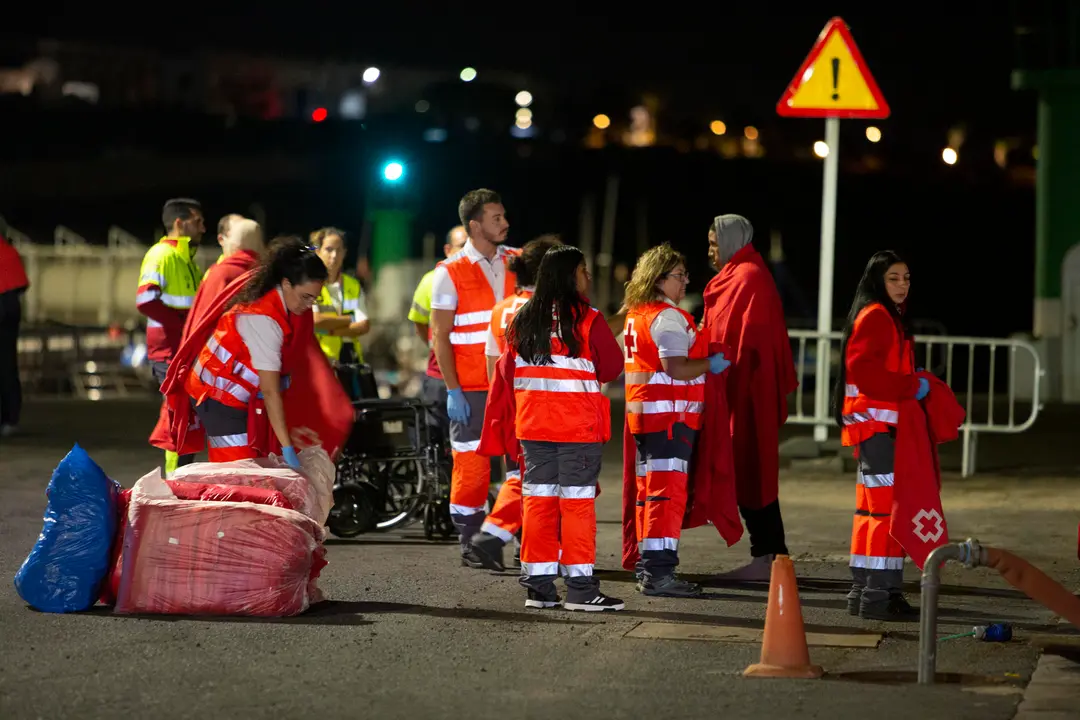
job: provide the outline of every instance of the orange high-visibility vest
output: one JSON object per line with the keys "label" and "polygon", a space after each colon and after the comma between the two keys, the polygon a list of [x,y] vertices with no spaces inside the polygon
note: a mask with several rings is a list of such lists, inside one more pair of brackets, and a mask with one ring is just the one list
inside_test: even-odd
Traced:
{"label": "orange high-visibility vest", "polygon": [[506,332],[513,318],[517,312],[533,294],[533,291],[523,289],[497,303],[493,309],[491,316],[490,330],[496,341],[500,354],[506,351]]}
{"label": "orange high-visibility vest", "polygon": [[590,330],[594,319],[601,313],[590,307],[577,324],[576,333],[581,343],[578,357],[570,357],[567,345],[552,332],[550,365],[535,365],[520,356],[515,357],[514,389],[516,408],[516,433],[519,440],[584,443],[605,442],[610,436],[610,403],[602,393],[589,345]]}
{"label": "orange high-visibility vest", "polygon": [[[198,405],[207,397],[231,407],[246,409],[252,397],[258,394],[260,382],[258,374],[251,366],[251,355],[236,326],[236,318],[241,314],[263,315],[274,319],[282,329],[284,338],[283,345],[287,344],[293,332],[288,310],[285,306],[279,290],[275,288],[254,303],[233,306],[223,315],[215,331],[200,352],[198,359],[185,382],[185,389]],[[284,390],[289,383],[283,368],[281,383]]]}
{"label": "orange high-visibility vest", "polygon": [[[627,314],[624,327],[625,389],[627,420],[632,433],[667,432],[675,422],[681,422],[694,429],[700,429],[704,400],[705,374],[691,380],[675,380],[665,373],[659,355],[659,349],[651,335],[650,329],[657,316],[666,309],[674,309],[684,316],[689,326],[694,327],[692,315],[664,301],[655,301],[630,309]],[[704,357],[707,346],[704,333],[698,333],[690,353],[691,358]]]}
{"label": "orange high-visibility vest", "polygon": [[[456,290],[458,301],[450,338],[454,353],[456,373],[462,390],[467,391],[487,390],[488,386],[485,351],[487,332],[496,298],[489,282],[478,262],[474,262],[463,249],[440,264],[446,267]],[[504,297],[512,295],[516,286],[516,275],[507,269],[504,281]],[[504,262],[507,255],[519,254],[520,250],[500,248],[499,253]]]}
{"label": "orange high-visibility vest", "polygon": [[[856,384],[847,381],[845,385],[845,395],[843,406],[842,445],[854,446],[879,432],[886,432],[898,423],[898,403],[871,398],[864,394]],[[913,341],[902,337],[901,331],[898,327],[891,337],[885,355],[884,371],[914,375]],[[872,313],[889,313],[880,303],[873,303],[862,310],[856,318],[849,341],[856,338],[864,328],[865,319]],[[850,378],[850,357],[845,357],[845,368]],[[890,314],[889,320],[895,327],[895,322]]]}

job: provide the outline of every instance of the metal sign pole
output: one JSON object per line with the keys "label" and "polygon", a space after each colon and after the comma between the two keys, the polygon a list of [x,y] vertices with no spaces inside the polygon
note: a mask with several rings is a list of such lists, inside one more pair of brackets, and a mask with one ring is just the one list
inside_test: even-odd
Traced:
{"label": "metal sign pole", "polygon": [[830,399],[831,340],[826,335],[832,331],[832,302],[834,275],[835,237],[839,144],[839,118],[827,118],[825,124],[825,141],[828,150],[824,162],[819,279],[818,317],[817,328],[819,335],[815,381],[815,417],[818,422],[815,426],[814,437],[818,443],[827,441],[829,429],[828,423]]}

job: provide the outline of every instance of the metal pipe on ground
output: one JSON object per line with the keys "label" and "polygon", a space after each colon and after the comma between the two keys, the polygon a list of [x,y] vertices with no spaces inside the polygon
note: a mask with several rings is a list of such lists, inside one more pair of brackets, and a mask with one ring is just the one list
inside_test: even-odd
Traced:
{"label": "metal pipe on ground", "polygon": [[990,567],[998,571],[1007,582],[1075,626],[1080,628],[1080,599],[1027,561],[1006,550],[982,546],[973,538],[961,543],[951,543],[935,549],[925,561],[921,584],[920,641],[918,683],[926,686],[935,682],[937,639],[937,606],[941,567],[949,560],[960,562],[967,568]]}

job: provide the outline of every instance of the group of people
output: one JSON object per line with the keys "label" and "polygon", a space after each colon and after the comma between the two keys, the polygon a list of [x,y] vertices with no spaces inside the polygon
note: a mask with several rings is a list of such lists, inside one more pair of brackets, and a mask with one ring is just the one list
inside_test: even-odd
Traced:
{"label": "group of people", "polygon": [[[705,288],[705,314],[700,324],[680,306],[690,279],[688,259],[665,243],[638,258],[619,312],[607,318],[588,301],[591,277],[584,253],[549,234],[510,249],[506,209],[498,193],[483,188],[465,194],[457,208],[461,225],[448,233],[444,260],[419,283],[409,317],[432,350],[423,392],[444,415],[453,455],[450,514],[459,534],[461,565],[503,571],[505,548],[520,539],[519,569],[528,607],[592,611],[623,610],[624,601],[602,594],[596,575],[596,499],[604,444],[613,436],[610,404],[601,387],[625,374],[627,459],[624,471],[624,530],[630,537],[625,557],[643,595],[686,598],[701,596],[702,588],[677,576],[680,537],[701,488],[690,465],[726,448],[732,522],[749,533],[751,563],[722,577],[734,580],[766,580],[775,556],[788,554],[778,496],[779,434],[797,380],[780,297],[754,241],[752,224],[738,214],[715,217],[701,246],[716,273]],[[205,432],[211,462],[256,457],[275,446],[290,465],[300,467],[282,397],[303,365],[301,347],[315,334],[326,357],[340,362],[362,360],[359,338],[369,329],[358,281],[342,273],[344,233],[331,227],[315,232],[310,239],[279,238],[266,250],[257,223],[230,215],[217,228],[224,255],[199,284],[192,251],[204,229],[201,207],[192,200],[172,200],[164,208],[169,235],[148,252],[140,281],[138,308],[147,316],[151,357],[166,397],[183,396],[184,405],[172,404],[162,447],[181,449],[177,437],[198,426]],[[909,269],[895,253],[878,253],[866,268],[845,331],[837,418],[845,445],[857,447],[859,470],[851,559],[853,586],[848,598],[851,613],[869,619],[908,617],[912,611],[900,592],[904,552],[891,537],[881,509],[891,505],[893,451],[899,401],[924,398],[930,387],[915,372],[906,307]],[[507,468],[494,505],[487,508],[493,458],[502,458]],[[274,446],[250,436],[262,416]],[[186,342],[186,361],[168,364]],[[565,600],[554,583],[565,578]],[[205,312],[185,314],[205,303]]]}

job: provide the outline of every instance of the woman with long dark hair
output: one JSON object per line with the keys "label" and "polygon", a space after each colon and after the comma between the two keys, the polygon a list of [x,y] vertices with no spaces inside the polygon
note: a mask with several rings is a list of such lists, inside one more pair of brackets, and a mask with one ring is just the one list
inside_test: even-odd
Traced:
{"label": "woman with long dark hair", "polygon": [[562,570],[567,588],[565,609],[589,611],[623,610],[624,602],[601,594],[594,572],[596,549],[595,499],[603,445],[610,437],[609,401],[601,392],[601,385],[618,377],[621,359],[616,342],[602,314],[591,306],[585,296],[591,279],[581,250],[566,245],[550,248],[539,264],[534,295],[517,311],[507,332],[507,352],[513,354],[516,434],[524,454],[521,583],[527,590],[526,607],[549,608],[560,604],[554,582]]}
{"label": "woman with long dark hair", "polygon": [[843,446],[854,447],[858,463],[857,486],[857,508],[853,522],[850,564],[854,581],[847,598],[849,613],[866,619],[881,620],[909,618],[917,614],[901,593],[905,552],[890,533],[894,478],[893,467],[899,403],[910,398],[923,399],[929,391],[929,382],[915,375],[913,340],[910,320],[906,313],[910,282],[909,266],[893,251],[880,251],[871,257],[858,285],[842,336],[840,372],[834,392],[835,420],[841,429]]}
{"label": "woman with long dark hair", "polygon": [[678,547],[688,496],[688,468],[704,408],[706,373],[719,374],[731,366],[722,353],[706,356],[706,339],[697,332],[693,317],[677,305],[684,297],[689,278],[685,257],[667,244],[650,249],[638,259],[625,292],[624,305],[626,312],[624,333],[627,424],[637,447],[636,530],[640,559],[637,565],[638,591],[645,595],[671,597],[700,597],[701,586],[677,577]]}
{"label": "woman with long dark hair", "polygon": [[282,446],[282,456],[289,465],[299,469],[300,464],[291,439],[281,394],[288,388],[288,375],[282,359],[296,336],[297,318],[311,310],[328,276],[326,265],[314,249],[298,237],[276,238],[270,247],[268,258],[258,269],[222,316],[185,381],[185,388],[195,404],[195,410],[206,431],[211,463],[258,457],[248,440],[248,406],[255,399],[261,396],[273,433]]}

